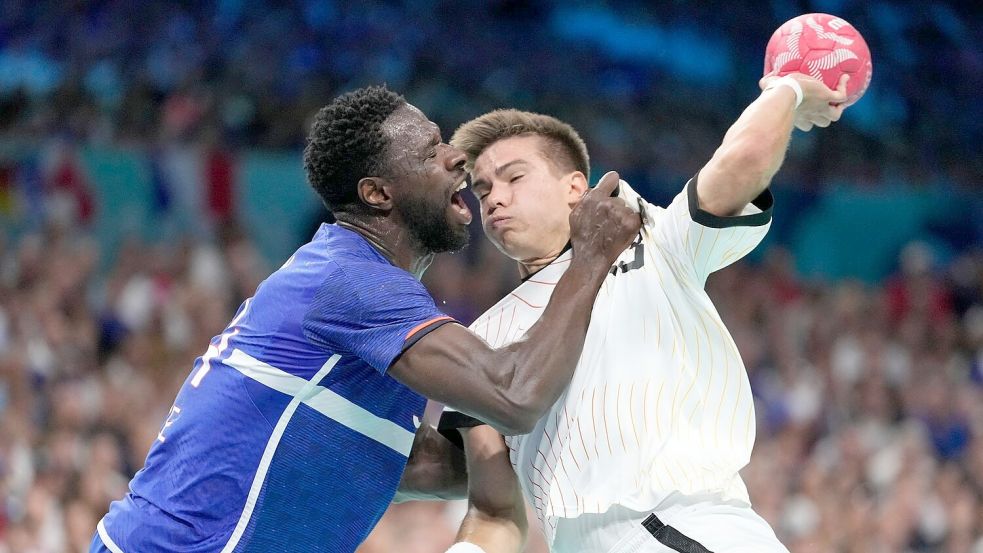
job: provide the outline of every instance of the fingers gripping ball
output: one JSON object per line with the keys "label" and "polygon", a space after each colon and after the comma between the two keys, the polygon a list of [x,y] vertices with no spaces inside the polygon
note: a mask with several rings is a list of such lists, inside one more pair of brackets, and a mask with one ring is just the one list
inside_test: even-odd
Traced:
{"label": "fingers gripping ball", "polygon": [[774,73],[779,76],[795,72],[809,75],[822,81],[832,89],[836,88],[842,74],[848,74],[850,78],[847,84],[847,106],[856,102],[866,91],[872,76],[872,64],[869,48],[860,33],[845,20],[828,14],[814,13],[799,16],[787,21],[776,30],[767,44],[764,66],[764,75]]}

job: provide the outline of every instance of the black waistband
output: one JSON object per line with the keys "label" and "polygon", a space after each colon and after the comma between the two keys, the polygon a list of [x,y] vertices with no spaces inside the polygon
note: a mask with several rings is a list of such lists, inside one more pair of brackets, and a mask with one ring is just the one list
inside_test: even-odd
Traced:
{"label": "black waistband", "polygon": [[643,527],[657,540],[661,543],[680,553],[713,553],[693,539],[686,536],[676,529],[661,522],[655,514],[650,514],[642,523]]}

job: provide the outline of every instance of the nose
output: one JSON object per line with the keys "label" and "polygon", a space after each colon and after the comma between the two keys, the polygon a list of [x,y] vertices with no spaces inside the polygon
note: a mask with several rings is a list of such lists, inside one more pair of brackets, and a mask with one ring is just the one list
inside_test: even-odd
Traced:
{"label": "nose", "polygon": [[463,171],[466,163],[466,154],[461,150],[452,146],[446,145],[449,150],[447,155],[445,158],[445,165],[449,171]]}
{"label": "nose", "polygon": [[498,208],[508,206],[511,198],[511,188],[506,184],[493,181],[487,194],[484,201],[488,214],[492,213]]}

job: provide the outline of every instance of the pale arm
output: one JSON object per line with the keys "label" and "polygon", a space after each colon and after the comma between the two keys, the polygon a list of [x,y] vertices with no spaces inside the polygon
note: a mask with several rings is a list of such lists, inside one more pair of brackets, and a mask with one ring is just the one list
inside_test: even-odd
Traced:
{"label": "pale arm", "polygon": [[792,74],[803,90],[803,100],[799,108],[795,107],[796,95],[792,88],[785,85],[767,89],[775,77],[767,77],[761,80],[762,94],[748,106],[727,132],[721,144],[707,164],[700,171],[697,186],[700,207],[711,214],[723,217],[738,215],[747,204],[760,195],[768,186],[784,159],[793,127],[808,131],[814,125],[824,127],[839,119],[845,106],[839,105],[846,100],[846,76],[842,79],[836,91],[829,89],[820,81],[804,75]]}
{"label": "pale arm", "polygon": [[509,451],[501,435],[490,426],[479,426],[471,429],[460,429],[463,439],[470,478],[468,485],[468,511],[458,533],[457,540],[477,545],[489,553],[519,552],[524,545],[528,529],[525,506],[518,480],[509,461]]}

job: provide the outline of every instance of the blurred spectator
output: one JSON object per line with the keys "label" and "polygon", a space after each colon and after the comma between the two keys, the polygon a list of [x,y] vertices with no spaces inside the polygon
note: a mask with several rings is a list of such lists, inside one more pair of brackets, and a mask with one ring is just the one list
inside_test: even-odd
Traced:
{"label": "blurred spectator", "polygon": [[[983,384],[978,374],[983,351],[983,293],[963,293],[964,316],[940,325],[933,310],[913,310],[903,318],[894,317],[884,289],[847,282],[828,284],[801,281],[782,266],[783,253],[776,252],[760,267],[741,264],[712,276],[708,287],[747,361],[759,411],[758,445],[746,475],[752,498],[795,552],[973,551],[983,531]],[[223,243],[187,242],[171,247],[131,243],[123,247],[106,278],[95,272],[91,242],[50,228],[5,248],[0,299],[0,482],[5,500],[0,511],[0,541],[8,551],[82,551],[110,500],[123,494],[128,477],[141,466],[175,391],[209,337],[221,331],[237,306],[270,270],[257,262],[250,244],[234,236]],[[426,280],[438,302],[462,318],[477,313],[513,287],[517,279],[510,263],[481,241],[468,254],[441,256]],[[370,551],[439,551],[452,541],[460,506],[427,503],[398,505],[362,549]],[[968,253],[949,267],[983,275],[982,258]],[[944,269],[933,279],[941,294],[952,294],[953,280]],[[532,534],[530,551],[543,551],[539,536]]]}
{"label": "blurred spectator", "polygon": [[[447,136],[458,123],[494,107],[513,106],[547,112],[573,122],[589,141],[597,174],[614,167],[656,201],[666,202],[712,153],[724,129],[753,94],[763,45],[776,25],[800,12],[837,10],[862,30],[874,54],[875,84],[833,133],[800,135],[774,187],[806,196],[821,187],[889,188],[894,186],[979,189],[982,55],[972,30],[980,28],[979,9],[940,2],[752,4],[609,2],[345,2],[309,0],[274,6],[252,0],[188,3],[11,1],[0,21],[0,141],[18,155],[0,147],[0,216],[9,217],[13,191],[25,197],[26,232],[0,239],[0,553],[85,552],[96,523],[140,466],[193,362],[272,268],[235,219],[234,161],[243,148],[299,149],[310,114],[343,89],[384,80],[434,117]],[[950,257],[917,242],[903,250],[895,276],[882,283],[808,281],[795,273],[793,255],[777,246],[767,250],[760,265],[739,264],[712,276],[707,287],[737,343],[751,376],[758,414],[757,447],[745,475],[752,499],[794,553],[983,552],[983,288],[982,217],[976,217]],[[91,145],[148,151],[159,237],[128,236],[119,247],[90,238],[100,204],[78,158]],[[519,279],[511,263],[485,243],[476,228],[469,251],[437,258],[425,279],[439,306],[466,323],[512,289]],[[414,503],[394,506],[361,552],[439,552],[451,543],[463,512],[460,503]],[[546,552],[540,536],[532,529],[528,551]],[[968,213],[983,213],[979,199]]]}
{"label": "blurred spectator", "polygon": [[[128,2],[65,2],[10,0],[0,32],[0,133],[66,136],[83,142],[140,141],[186,142],[219,137],[225,144],[296,148],[302,145],[309,115],[341,90],[383,81],[413,100],[448,133],[460,122],[496,107],[536,108],[571,122],[590,138],[596,168],[618,167],[639,188],[670,188],[699,168],[692,164],[708,157],[727,124],[754,94],[766,39],[781,22],[799,13],[834,9],[827,3],[747,5],[681,2],[653,7],[637,1],[566,3],[552,1],[471,3],[446,2],[358,3],[306,0],[280,5],[244,1],[141,5]],[[825,180],[891,184],[899,178],[971,186],[983,168],[977,147],[983,119],[978,94],[983,56],[971,32],[980,25],[980,12],[960,3],[896,1],[870,5],[837,3],[836,12],[861,29],[874,54],[874,79],[867,99],[853,107],[835,135],[824,134],[791,152],[788,176],[803,184]]]}

